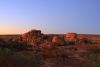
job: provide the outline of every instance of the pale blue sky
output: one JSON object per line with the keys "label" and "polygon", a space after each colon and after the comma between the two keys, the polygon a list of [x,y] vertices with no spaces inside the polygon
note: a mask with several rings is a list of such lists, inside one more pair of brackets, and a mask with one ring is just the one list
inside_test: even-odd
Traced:
{"label": "pale blue sky", "polygon": [[100,4],[100,0],[0,0],[0,32],[1,30],[0,34],[14,34],[21,33],[21,34],[29,30],[34,29],[39,29],[43,31],[43,33],[61,33],[74,32],[78,33],[95,34],[100,34]]}

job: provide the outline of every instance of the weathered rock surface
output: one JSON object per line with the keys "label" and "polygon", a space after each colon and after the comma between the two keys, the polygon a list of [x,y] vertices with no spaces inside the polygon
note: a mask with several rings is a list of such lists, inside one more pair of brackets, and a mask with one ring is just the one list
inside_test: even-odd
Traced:
{"label": "weathered rock surface", "polygon": [[65,40],[68,41],[75,41],[77,38],[78,34],[76,33],[67,33],[65,36]]}
{"label": "weathered rock surface", "polygon": [[58,36],[53,36],[52,41],[53,44],[56,45],[64,45],[64,39],[62,37]]}
{"label": "weathered rock surface", "polygon": [[43,35],[40,30],[32,30],[28,32],[23,34],[21,37],[22,41],[29,43],[31,45],[33,45],[40,44],[42,40],[43,36]]}

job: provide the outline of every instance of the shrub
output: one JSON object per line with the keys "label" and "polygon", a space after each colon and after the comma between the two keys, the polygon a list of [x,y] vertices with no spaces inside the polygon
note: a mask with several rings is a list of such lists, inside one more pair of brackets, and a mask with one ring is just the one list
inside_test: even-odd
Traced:
{"label": "shrub", "polygon": [[75,45],[75,42],[71,41],[72,42],[68,41],[64,43],[67,45]]}
{"label": "shrub", "polygon": [[12,54],[12,53],[11,49],[7,48],[4,48],[0,47],[0,55],[8,55],[8,56]]}

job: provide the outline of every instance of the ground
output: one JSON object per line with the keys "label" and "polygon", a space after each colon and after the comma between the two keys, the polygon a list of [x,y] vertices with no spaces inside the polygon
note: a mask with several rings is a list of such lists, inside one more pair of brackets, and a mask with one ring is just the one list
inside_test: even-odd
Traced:
{"label": "ground", "polygon": [[[79,44],[75,45],[61,46],[55,47],[57,48],[50,49],[48,50],[47,48],[46,52],[29,51],[25,50],[21,51],[12,51],[11,49],[7,48],[1,48],[0,46],[0,67],[100,67],[100,36],[98,35],[82,35],[82,34],[78,36],[82,37],[83,37],[83,36],[91,38],[94,42],[93,44],[81,44],[83,45]],[[5,39],[12,37],[17,37],[15,36],[0,36],[1,37]]]}

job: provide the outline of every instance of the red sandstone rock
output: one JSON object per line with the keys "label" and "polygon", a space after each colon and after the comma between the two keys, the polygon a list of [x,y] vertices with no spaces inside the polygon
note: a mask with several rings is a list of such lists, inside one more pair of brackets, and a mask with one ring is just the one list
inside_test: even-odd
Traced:
{"label": "red sandstone rock", "polygon": [[73,42],[77,42],[78,40],[78,34],[76,33],[67,33],[65,36],[65,41]]}
{"label": "red sandstone rock", "polygon": [[58,36],[54,36],[52,39],[52,43],[55,45],[64,45],[64,39]]}
{"label": "red sandstone rock", "polygon": [[40,44],[40,43],[42,39],[43,35],[40,30],[32,30],[28,32],[23,34],[21,37],[22,39],[22,41],[24,41],[32,45],[39,44]]}

